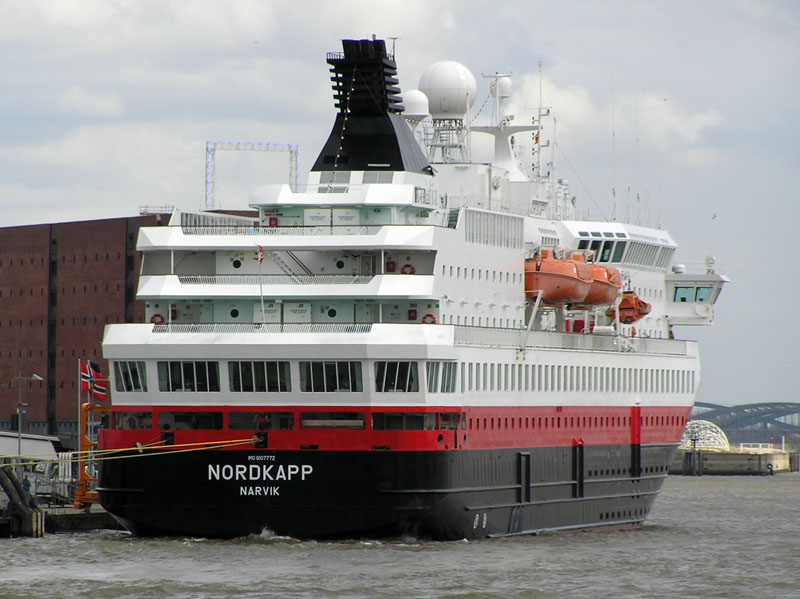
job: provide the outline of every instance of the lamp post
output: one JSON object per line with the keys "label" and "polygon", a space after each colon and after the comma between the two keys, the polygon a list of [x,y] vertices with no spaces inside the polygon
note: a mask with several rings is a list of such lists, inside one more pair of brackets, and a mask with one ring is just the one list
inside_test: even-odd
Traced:
{"label": "lamp post", "polygon": [[22,381],[40,381],[44,380],[42,377],[35,373],[31,376],[23,377],[20,370],[19,375],[13,379],[18,381],[18,386],[19,390],[17,410],[18,438],[18,476],[22,476],[22,455],[21,448],[22,426],[22,406],[29,406],[29,404],[22,401]]}

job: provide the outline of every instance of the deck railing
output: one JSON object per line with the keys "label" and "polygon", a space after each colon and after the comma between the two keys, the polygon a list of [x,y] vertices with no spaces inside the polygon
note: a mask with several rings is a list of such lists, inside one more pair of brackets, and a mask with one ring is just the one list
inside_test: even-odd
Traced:
{"label": "deck railing", "polygon": [[217,334],[236,333],[369,333],[372,328],[372,323],[287,323],[283,324],[277,323],[217,323],[195,324],[181,323],[179,324],[162,324],[153,326],[153,333],[213,333]]}
{"label": "deck railing", "polygon": [[[647,354],[688,355],[687,342],[680,340],[637,338],[607,335],[542,331],[533,331],[527,338],[526,347],[586,351],[633,352]],[[370,333],[374,323],[206,323],[200,324],[180,323],[153,325],[153,333],[364,333]],[[454,345],[471,346],[519,348],[525,331],[519,329],[505,329],[484,327],[454,326]],[[403,326],[414,325],[419,323],[386,323]]]}
{"label": "deck railing", "polygon": [[[576,333],[567,333],[548,331],[533,331],[527,336],[526,347],[594,351],[617,351],[679,355],[687,355],[687,346],[685,341],[677,340]],[[454,344],[459,345],[510,347],[519,347],[525,334],[524,330],[461,326],[455,326]]]}
{"label": "deck railing", "polygon": [[179,283],[187,285],[256,285],[260,283],[266,285],[286,285],[291,284],[312,285],[316,284],[321,285],[367,284],[374,279],[374,275],[335,274],[327,275],[308,275],[304,274],[290,275],[279,275],[275,274],[259,275],[248,274],[246,275],[178,275]]}

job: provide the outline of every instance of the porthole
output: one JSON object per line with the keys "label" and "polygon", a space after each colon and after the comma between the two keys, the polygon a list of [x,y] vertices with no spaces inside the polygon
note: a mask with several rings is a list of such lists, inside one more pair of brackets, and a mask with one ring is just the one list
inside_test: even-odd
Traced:
{"label": "porthole", "polygon": [[338,269],[343,269],[345,265],[345,263],[342,259],[338,259],[335,264]]}
{"label": "porthole", "polygon": [[329,317],[333,318],[337,315],[337,311],[335,309],[331,308],[332,309],[329,309],[327,313]]}
{"label": "porthole", "polygon": [[231,310],[230,314],[232,318],[236,318],[239,316],[239,312],[237,308],[236,310],[235,308]]}
{"label": "porthole", "polygon": [[239,259],[235,259],[232,263],[232,264],[235,269],[239,269],[242,265],[242,263]]}

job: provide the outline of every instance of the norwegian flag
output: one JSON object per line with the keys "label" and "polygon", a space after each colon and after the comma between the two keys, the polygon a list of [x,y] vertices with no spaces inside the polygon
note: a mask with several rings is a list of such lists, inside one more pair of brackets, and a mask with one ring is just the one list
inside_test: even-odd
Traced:
{"label": "norwegian flag", "polygon": [[80,369],[81,391],[90,393],[93,398],[99,401],[104,401],[107,396],[107,389],[108,379],[103,378],[101,373],[99,367],[95,368],[91,361],[84,362],[80,360]]}
{"label": "norwegian flag", "polygon": [[257,261],[260,267],[263,261],[263,250],[262,246],[258,245],[257,244],[258,251],[257,249],[256,255],[253,259]]}

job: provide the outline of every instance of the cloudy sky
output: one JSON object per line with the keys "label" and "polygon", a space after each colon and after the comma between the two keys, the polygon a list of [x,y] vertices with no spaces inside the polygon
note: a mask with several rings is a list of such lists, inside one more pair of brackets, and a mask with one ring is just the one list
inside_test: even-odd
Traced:
{"label": "cloudy sky", "polygon": [[[203,205],[206,140],[282,142],[300,145],[301,181],[331,129],[334,113],[324,52],[340,50],[340,38],[394,37],[402,89],[416,88],[424,68],[437,60],[457,60],[470,68],[480,83],[476,110],[486,96],[484,73],[513,73],[512,112],[522,118],[538,106],[538,63],[542,65],[544,102],[558,115],[556,172],[570,181],[580,207],[667,228],[679,242],[678,260],[699,269],[707,255],[716,255],[718,270],[733,279],[718,303],[714,328],[684,328],[680,334],[700,340],[705,372],[699,400],[730,404],[757,401],[799,401],[800,360],[798,316],[793,309],[800,295],[794,245],[799,220],[800,130],[800,2],[770,0],[501,2],[424,0],[324,2],[249,0],[0,0],[0,186],[1,226],[136,215],[141,205],[169,205],[194,211]],[[287,171],[284,157],[221,152],[218,162],[218,205],[245,206],[250,184],[269,183]]]}

